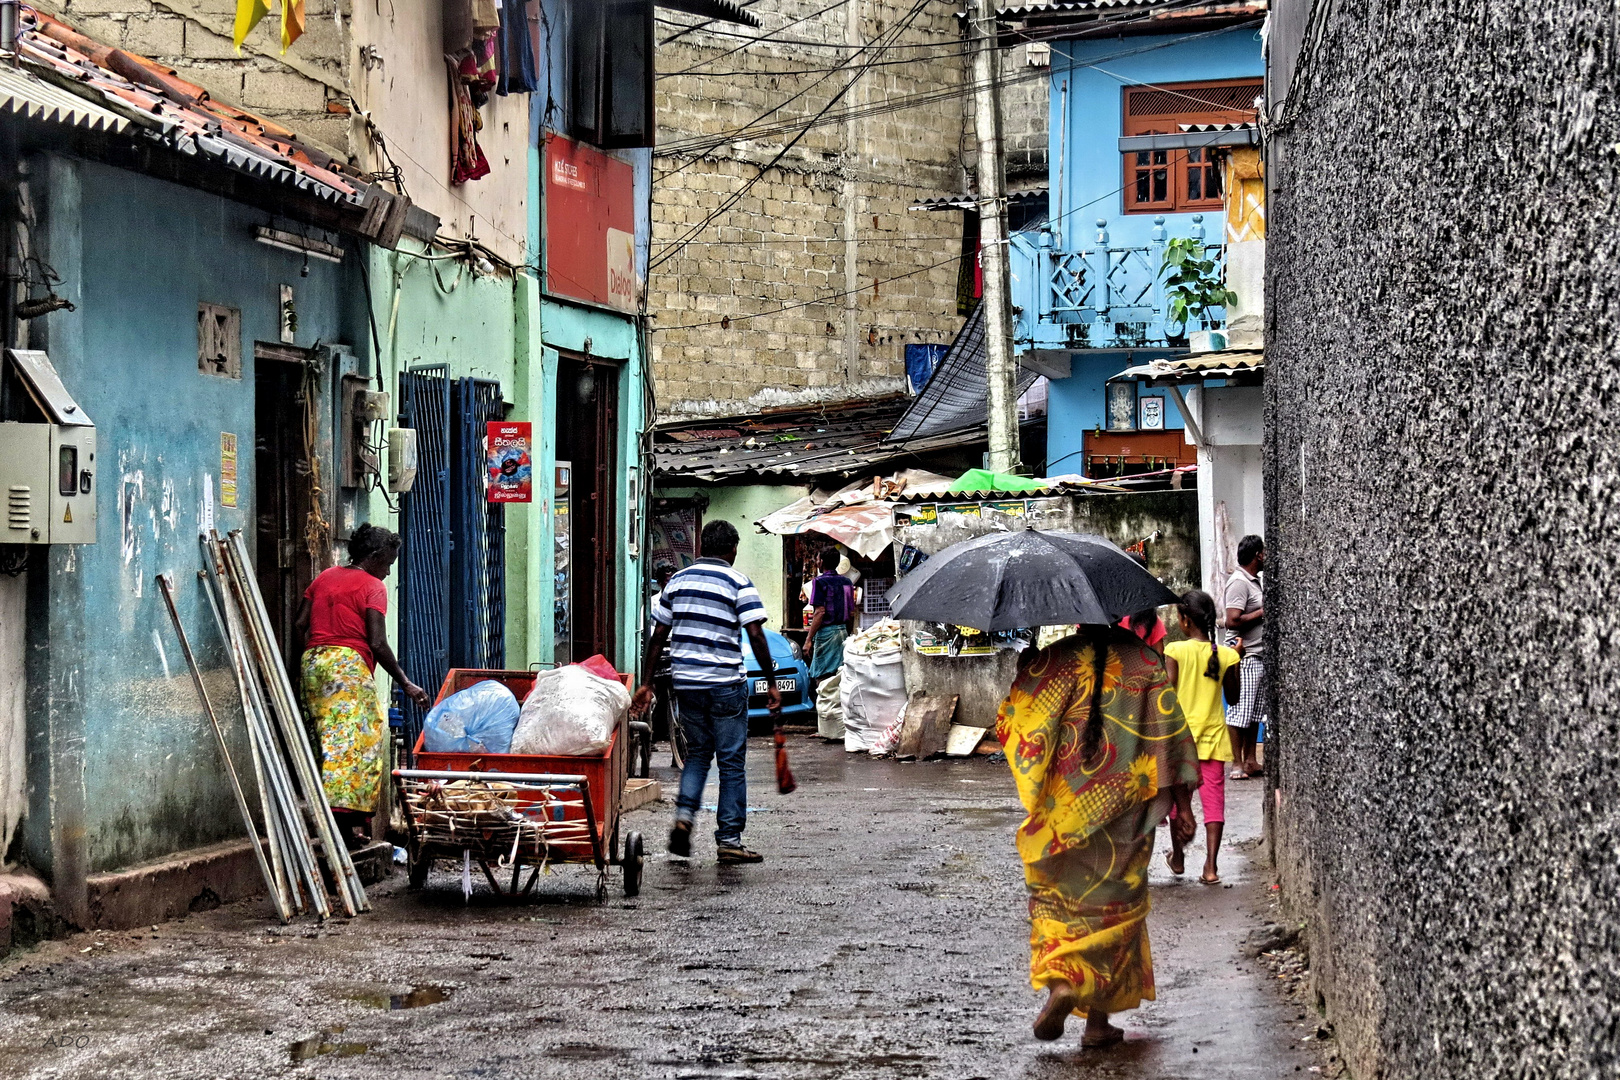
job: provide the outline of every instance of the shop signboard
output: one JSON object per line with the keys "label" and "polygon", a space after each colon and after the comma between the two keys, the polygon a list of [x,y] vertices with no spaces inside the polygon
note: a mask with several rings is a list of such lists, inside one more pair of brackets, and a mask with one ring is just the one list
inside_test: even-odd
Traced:
{"label": "shop signboard", "polygon": [[639,308],[635,250],[634,172],[630,164],[590,146],[551,133],[545,141],[545,288],[549,293],[633,313]]}

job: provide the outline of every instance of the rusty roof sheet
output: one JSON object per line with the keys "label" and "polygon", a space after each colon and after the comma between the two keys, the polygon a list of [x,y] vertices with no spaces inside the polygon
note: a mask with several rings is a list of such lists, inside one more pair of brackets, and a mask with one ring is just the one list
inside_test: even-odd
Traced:
{"label": "rusty roof sheet", "polygon": [[209,158],[235,170],[288,185],[326,202],[363,204],[366,185],[347,165],[300,141],[292,131],[263,118],[212,99],[204,88],[178,78],[174,71],[141,56],[94,42],[62,21],[24,7],[18,39],[18,54],[32,75],[130,120],[150,137],[157,138],[182,154]]}
{"label": "rusty roof sheet", "polygon": [[946,437],[913,441],[903,447],[884,445],[883,440],[913,399],[904,393],[885,397],[772,409],[749,415],[663,422],[654,430],[654,471],[661,476],[679,476],[711,481],[753,474],[797,478],[870,472],[872,468],[898,456],[963,445],[984,439],[983,428]]}

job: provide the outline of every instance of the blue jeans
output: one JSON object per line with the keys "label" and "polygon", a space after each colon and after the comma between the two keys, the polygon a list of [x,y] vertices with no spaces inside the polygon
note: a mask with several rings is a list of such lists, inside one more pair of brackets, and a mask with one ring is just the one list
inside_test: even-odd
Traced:
{"label": "blue jeans", "polygon": [[719,782],[716,840],[722,846],[739,846],[746,819],[746,798],[747,682],[704,689],[674,688],[679,715],[679,721],[687,741],[687,751],[677,801],[677,821],[691,823],[698,812],[712,759],[718,758]]}

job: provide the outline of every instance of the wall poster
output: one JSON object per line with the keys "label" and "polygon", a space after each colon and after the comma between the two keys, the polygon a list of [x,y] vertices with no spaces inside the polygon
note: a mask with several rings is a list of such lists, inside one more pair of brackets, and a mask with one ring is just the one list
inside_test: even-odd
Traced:
{"label": "wall poster", "polygon": [[486,430],[486,464],[487,468],[486,501],[490,503],[527,503],[533,500],[532,426],[530,422],[488,422]]}

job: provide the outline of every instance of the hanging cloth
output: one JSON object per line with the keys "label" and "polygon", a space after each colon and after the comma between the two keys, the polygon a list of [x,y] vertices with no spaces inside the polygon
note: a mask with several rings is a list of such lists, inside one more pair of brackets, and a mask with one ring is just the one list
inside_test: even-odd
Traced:
{"label": "hanging cloth", "polygon": [[458,185],[480,178],[490,172],[490,166],[477,141],[477,133],[482,125],[482,120],[473,100],[472,90],[462,73],[463,62],[470,59],[470,55],[461,58],[446,56],[451,92],[451,145],[452,183]]}
{"label": "hanging cloth", "polygon": [[529,27],[528,0],[503,0],[501,11],[501,25],[498,37],[500,65],[496,92],[503,96],[515,93],[532,93],[539,88],[533,43]]}

